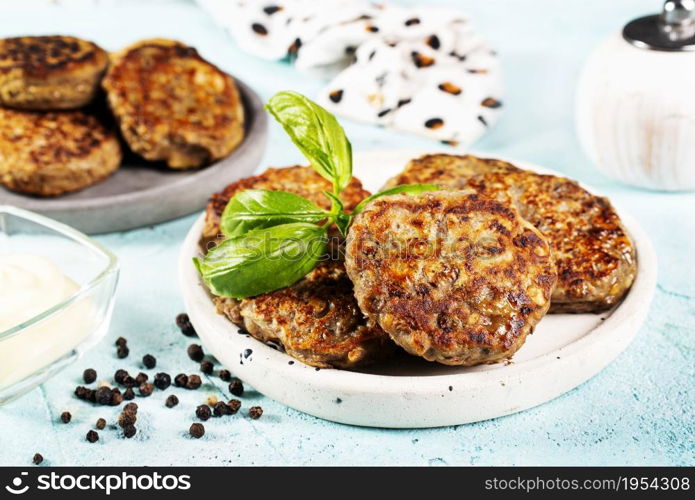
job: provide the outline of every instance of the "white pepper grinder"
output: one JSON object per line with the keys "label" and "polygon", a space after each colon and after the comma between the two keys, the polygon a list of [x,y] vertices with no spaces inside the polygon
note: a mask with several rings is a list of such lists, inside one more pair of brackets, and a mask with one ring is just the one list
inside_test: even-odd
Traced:
{"label": "white pepper grinder", "polygon": [[586,62],[580,80],[577,95],[577,129],[581,143],[592,160],[605,174],[630,185],[660,190],[673,191],[695,190],[695,0],[668,0],[664,4],[662,13],[635,19],[599,45]]}

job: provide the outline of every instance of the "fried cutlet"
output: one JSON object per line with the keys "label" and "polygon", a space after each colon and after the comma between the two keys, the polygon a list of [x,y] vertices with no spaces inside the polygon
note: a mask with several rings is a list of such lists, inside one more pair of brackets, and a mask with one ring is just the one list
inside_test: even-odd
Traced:
{"label": "fried cutlet", "polygon": [[116,118],[125,141],[134,152],[150,161],[165,161],[170,168],[178,169],[199,167],[227,156],[240,144],[244,136],[244,110],[236,84],[232,77],[201,57],[194,48],[173,40],[153,39],[139,42],[113,55],[110,66],[102,83],[111,110]]}
{"label": "fried cutlet", "polygon": [[54,196],[82,189],[103,180],[118,168],[123,155],[116,135],[95,116],[81,111],[43,112],[22,111],[0,108],[0,183],[10,190],[40,196]]}
{"label": "fried cutlet", "polygon": [[94,97],[99,87],[99,83],[108,63],[108,54],[94,43],[70,36],[26,36],[0,39],[0,105],[24,110],[58,110],[79,108],[88,104]]}
{"label": "fried cutlet", "polygon": [[515,209],[469,191],[434,191],[415,196],[401,194],[382,197],[372,202],[355,219],[348,234],[346,252],[346,270],[354,285],[355,295],[361,309],[370,320],[383,328],[395,342],[411,354],[444,364],[465,366],[496,362],[511,357],[521,346],[548,309],[556,275],[551,259],[549,245],[541,233],[522,218]]}

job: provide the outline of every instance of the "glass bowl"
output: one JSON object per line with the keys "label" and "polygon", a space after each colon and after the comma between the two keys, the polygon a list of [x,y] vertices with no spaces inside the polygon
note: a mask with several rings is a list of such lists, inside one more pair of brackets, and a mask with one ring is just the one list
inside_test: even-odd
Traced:
{"label": "glass bowl", "polygon": [[110,251],[76,230],[43,216],[11,206],[0,206],[0,255],[17,253],[34,255],[48,259],[80,287],[74,294],[47,310],[9,329],[0,332],[0,405],[7,403],[32,389],[80,357],[103,338],[109,327],[118,277],[118,260]]}

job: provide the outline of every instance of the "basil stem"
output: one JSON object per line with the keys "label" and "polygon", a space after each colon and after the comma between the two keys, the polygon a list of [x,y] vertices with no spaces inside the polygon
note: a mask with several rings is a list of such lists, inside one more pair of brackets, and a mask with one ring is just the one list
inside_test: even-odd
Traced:
{"label": "basil stem", "polygon": [[361,201],[355,208],[352,213],[355,215],[363,211],[367,204],[376,199],[384,196],[401,193],[410,194],[419,194],[423,192],[439,190],[438,186],[430,184],[413,184],[409,185],[399,185],[374,194]]}

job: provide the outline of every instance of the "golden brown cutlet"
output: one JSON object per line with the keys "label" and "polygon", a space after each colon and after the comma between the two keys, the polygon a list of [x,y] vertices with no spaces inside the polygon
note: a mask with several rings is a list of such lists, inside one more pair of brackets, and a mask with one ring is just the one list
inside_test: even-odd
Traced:
{"label": "golden brown cutlet", "polygon": [[556,279],[548,243],[540,232],[522,218],[515,209],[471,191],[434,191],[415,196],[400,194],[378,198],[356,217],[348,234],[346,252],[346,270],[354,285],[355,295],[362,311],[389,334],[393,340],[411,354],[444,364],[465,366],[496,362],[512,356],[548,310],[551,292]]}
{"label": "golden brown cutlet", "polygon": [[122,156],[121,149],[116,135],[95,116],[81,111],[42,112],[13,110],[0,107],[0,184],[13,191],[40,196],[54,196],[82,189],[104,179],[119,167]]}
{"label": "golden brown cutlet", "polygon": [[88,104],[94,97],[99,87],[99,83],[108,63],[108,55],[104,50],[92,42],[73,37],[72,36],[29,36],[0,39],[0,105],[24,110],[58,110],[79,108]]}
{"label": "golden brown cutlet", "polygon": [[165,161],[169,167],[176,169],[199,167],[227,156],[240,144],[244,136],[244,110],[236,84],[232,77],[201,57],[195,49],[176,41],[161,39],[153,39],[139,42],[113,55],[110,66],[102,83],[107,95],[107,101],[118,123],[123,137],[133,151],[149,161]]}

